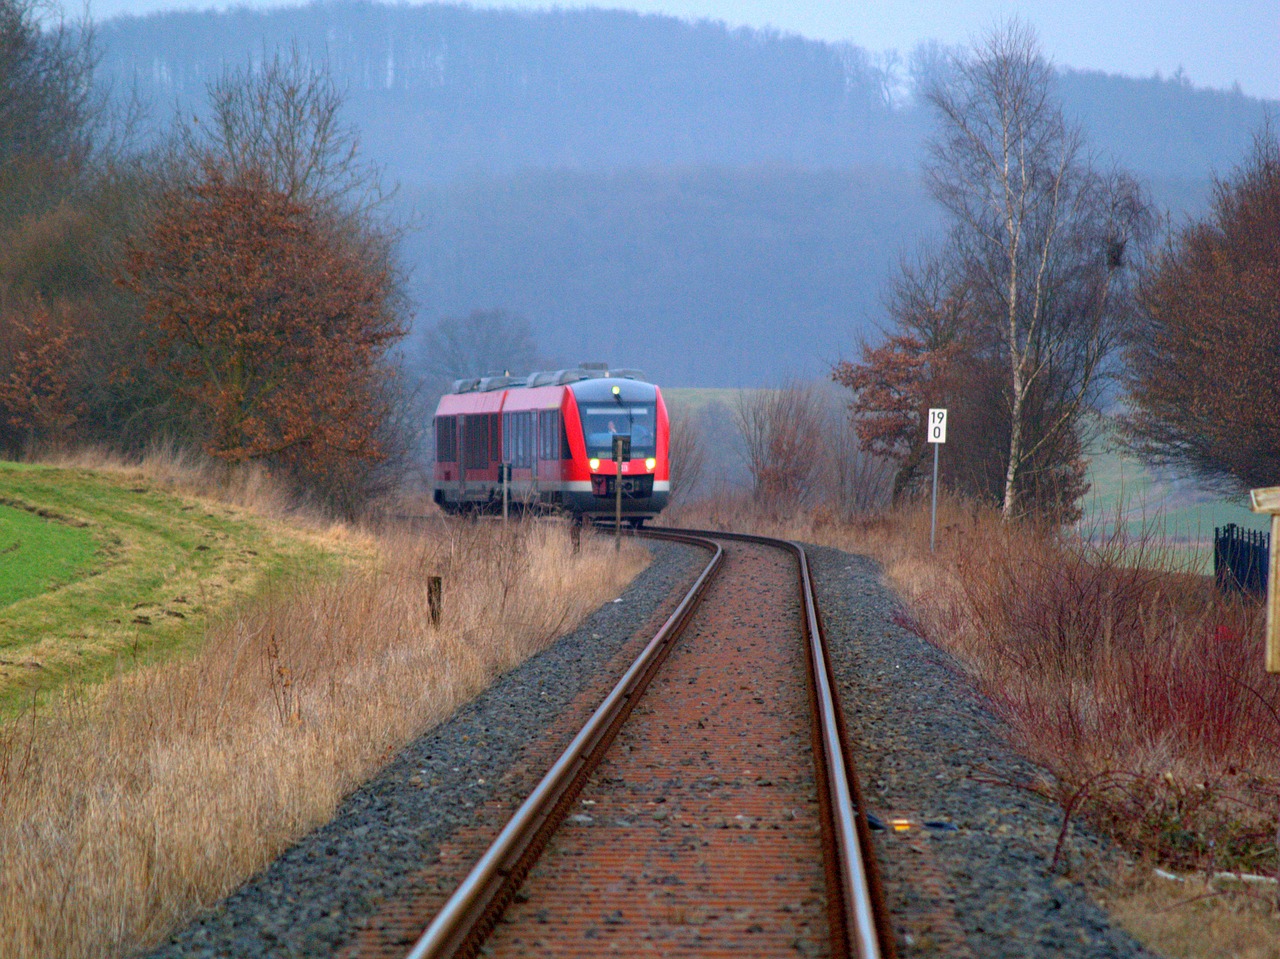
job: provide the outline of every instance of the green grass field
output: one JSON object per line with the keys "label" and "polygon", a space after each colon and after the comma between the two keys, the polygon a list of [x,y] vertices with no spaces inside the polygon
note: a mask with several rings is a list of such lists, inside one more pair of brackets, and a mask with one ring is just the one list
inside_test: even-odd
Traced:
{"label": "green grass field", "polygon": [[99,555],[98,546],[93,537],[83,529],[50,520],[24,509],[0,505],[0,608],[75,581],[89,572]]}
{"label": "green grass field", "polygon": [[192,648],[201,641],[209,618],[276,582],[334,567],[336,555],[311,535],[227,505],[170,492],[137,475],[0,463],[0,717],[73,679],[93,681],[123,669]]}
{"label": "green grass field", "polygon": [[1133,454],[1115,448],[1114,444],[1099,444],[1102,448],[1091,457],[1089,467],[1090,492],[1085,496],[1082,529],[1107,533],[1119,526],[1128,537],[1138,538],[1145,532],[1169,545],[1189,559],[1202,571],[1210,571],[1212,564],[1212,546],[1215,529],[1233,523],[1243,528],[1265,531],[1269,529],[1269,517],[1251,513],[1246,496],[1233,497],[1205,489],[1188,480],[1158,475]]}

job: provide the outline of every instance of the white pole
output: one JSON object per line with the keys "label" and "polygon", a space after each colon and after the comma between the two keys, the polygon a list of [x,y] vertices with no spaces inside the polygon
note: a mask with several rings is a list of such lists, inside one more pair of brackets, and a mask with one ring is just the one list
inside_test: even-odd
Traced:
{"label": "white pole", "polygon": [[934,442],[933,481],[931,519],[931,524],[930,547],[932,553],[935,549],[938,476],[939,450],[940,444]]}

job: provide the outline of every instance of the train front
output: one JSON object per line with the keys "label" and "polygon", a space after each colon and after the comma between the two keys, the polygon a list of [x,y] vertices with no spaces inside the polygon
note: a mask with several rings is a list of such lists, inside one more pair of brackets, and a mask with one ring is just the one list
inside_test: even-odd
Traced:
{"label": "train front", "polygon": [[622,515],[636,526],[658,514],[669,503],[670,487],[668,459],[669,422],[666,408],[657,385],[623,377],[599,377],[579,381],[569,385],[565,427],[569,427],[575,410],[577,422],[572,448],[574,454],[570,482],[566,483],[565,506],[575,513],[592,516],[613,516],[620,470],[613,459],[614,436],[630,437],[629,457],[621,463]]}

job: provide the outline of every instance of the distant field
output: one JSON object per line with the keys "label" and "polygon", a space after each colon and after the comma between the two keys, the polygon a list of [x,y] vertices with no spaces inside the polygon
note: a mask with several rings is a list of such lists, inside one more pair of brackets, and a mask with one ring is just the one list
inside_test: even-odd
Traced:
{"label": "distant field", "polygon": [[698,388],[662,387],[662,393],[669,410],[685,415],[697,415],[709,407],[723,405],[727,410],[732,410],[737,397],[742,391],[730,388]]}
{"label": "distant field", "polygon": [[1157,475],[1132,454],[1109,448],[1095,454],[1090,461],[1089,478],[1092,487],[1084,502],[1085,514],[1082,527],[1103,530],[1114,529],[1118,519],[1123,530],[1132,537],[1144,529],[1194,555],[1203,570],[1212,564],[1212,544],[1215,528],[1233,523],[1246,529],[1269,530],[1269,518],[1250,512],[1246,497],[1233,498],[1202,489],[1190,481]]}
{"label": "distant field", "polygon": [[122,665],[128,667],[192,647],[202,640],[205,623],[232,602],[252,595],[271,581],[333,565],[335,557],[303,532],[258,518],[234,507],[176,494],[140,478],[107,472],[0,463],[0,717],[10,713],[38,690],[47,691],[73,679],[97,680]]}

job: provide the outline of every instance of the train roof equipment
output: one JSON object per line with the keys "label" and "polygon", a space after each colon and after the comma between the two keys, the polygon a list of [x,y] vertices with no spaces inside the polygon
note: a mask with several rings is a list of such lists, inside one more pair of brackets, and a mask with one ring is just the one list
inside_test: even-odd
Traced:
{"label": "train roof equipment", "polygon": [[451,384],[450,393],[486,392],[502,389],[534,388],[545,386],[563,386],[594,379],[623,379],[641,382],[646,382],[644,373],[638,369],[622,368],[610,371],[606,363],[582,363],[578,367],[533,372],[525,376],[513,376],[508,373],[487,375],[479,377],[457,379]]}

